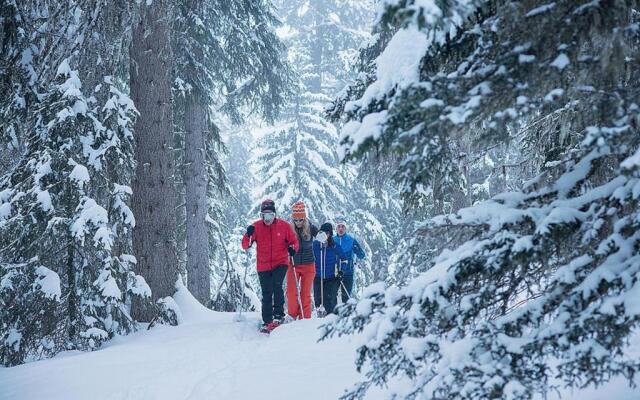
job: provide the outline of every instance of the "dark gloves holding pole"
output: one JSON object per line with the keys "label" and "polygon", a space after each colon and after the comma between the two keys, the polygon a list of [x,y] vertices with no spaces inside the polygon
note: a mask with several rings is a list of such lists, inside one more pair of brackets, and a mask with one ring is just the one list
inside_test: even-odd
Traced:
{"label": "dark gloves holding pole", "polygon": [[248,236],[252,236],[255,230],[255,227],[253,225],[249,225],[246,230],[246,235]]}
{"label": "dark gloves holding pole", "polygon": [[294,256],[296,252],[294,248],[291,246],[289,246],[287,250],[290,257],[293,257]]}

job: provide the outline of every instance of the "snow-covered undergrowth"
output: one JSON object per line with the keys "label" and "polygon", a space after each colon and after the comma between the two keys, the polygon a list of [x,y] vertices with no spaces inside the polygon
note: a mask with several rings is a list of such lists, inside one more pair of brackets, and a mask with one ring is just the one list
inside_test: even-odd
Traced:
{"label": "snow-covered undergrowth", "polygon": [[[235,314],[210,312],[196,303],[187,291],[183,289],[174,297],[182,312],[182,324],[176,327],[162,326],[115,339],[96,352],[63,352],[55,358],[9,368],[0,368],[0,399],[23,400],[39,399],[56,400],[130,400],[289,399],[337,399],[343,391],[359,378],[354,366],[355,350],[362,338],[346,337],[316,343],[319,336],[318,326],[324,321],[318,319],[296,322],[282,326],[268,336],[257,333],[258,314],[250,313],[240,322],[235,321]],[[629,389],[623,381],[614,381],[599,390],[585,390],[571,393],[551,394],[547,399],[601,399],[604,392],[611,399],[629,400],[640,398],[640,391]],[[382,399],[387,397],[380,391],[370,391],[366,399]],[[402,393],[402,383],[391,382],[391,391]],[[640,355],[640,342],[635,348]]]}

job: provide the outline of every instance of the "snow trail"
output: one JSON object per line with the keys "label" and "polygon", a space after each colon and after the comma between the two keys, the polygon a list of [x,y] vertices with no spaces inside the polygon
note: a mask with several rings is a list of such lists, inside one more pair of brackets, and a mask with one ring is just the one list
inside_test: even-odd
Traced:
{"label": "snow trail", "polygon": [[[354,361],[356,348],[362,337],[347,337],[332,339],[318,343],[318,327],[325,321],[321,319],[298,321],[281,326],[267,336],[257,332],[259,317],[257,313],[246,313],[246,321],[234,322],[235,313],[221,313],[208,310],[200,305],[183,286],[174,297],[182,312],[182,324],[176,327],[158,326],[149,331],[142,330],[128,336],[116,338],[97,351],[87,353],[75,351],[65,352],[52,359],[29,363],[11,368],[0,368],[0,400],[210,400],[272,398],[280,400],[299,399],[312,400],[337,399],[344,390],[362,378],[355,370]],[[618,378],[599,389],[562,390],[559,396],[550,393],[547,400],[593,400],[602,398],[604,392],[617,399],[628,400],[640,398],[637,389],[630,389],[622,379]],[[390,382],[390,392],[402,393],[408,382]],[[369,400],[386,398],[377,387],[365,397]]]}
{"label": "snow trail", "polygon": [[101,350],[89,353],[73,351],[64,353],[53,359],[30,363],[16,367],[0,369],[0,399],[97,400],[148,400],[253,399],[277,394],[279,399],[326,399],[339,397],[343,390],[357,380],[358,375],[353,364],[355,345],[349,338],[340,338],[316,344],[322,320],[305,320],[283,325],[267,336],[256,332],[259,320],[257,313],[247,313],[246,321],[234,322],[234,313],[220,313],[209,311],[195,302],[187,291],[182,289],[174,296],[183,313],[183,322],[179,327],[158,326],[149,331],[141,331],[125,337],[119,337],[106,344]]}

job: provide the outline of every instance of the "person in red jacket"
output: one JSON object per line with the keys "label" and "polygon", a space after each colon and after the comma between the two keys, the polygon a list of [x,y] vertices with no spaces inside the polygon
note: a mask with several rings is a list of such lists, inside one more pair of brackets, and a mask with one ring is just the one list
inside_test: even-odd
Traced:
{"label": "person in red jacket", "polygon": [[247,251],[253,244],[257,242],[257,269],[262,292],[262,313],[263,325],[261,330],[268,332],[275,328],[282,322],[284,315],[284,299],[283,282],[286,275],[289,262],[289,257],[293,257],[297,251],[299,246],[297,238],[289,223],[276,217],[275,201],[268,199],[261,202],[261,219],[248,226],[245,234],[242,239],[242,248]]}

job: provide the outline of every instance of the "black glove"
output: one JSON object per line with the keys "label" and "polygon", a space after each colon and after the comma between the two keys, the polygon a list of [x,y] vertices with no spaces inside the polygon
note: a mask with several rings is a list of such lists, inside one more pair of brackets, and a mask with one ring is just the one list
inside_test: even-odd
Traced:
{"label": "black glove", "polygon": [[252,236],[255,230],[255,227],[253,225],[249,225],[247,228],[246,233],[247,236]]}
{"label": "black glove", "polygon": [[294,256],[296,252],[294,248],[291,246],[289,246],[287,250],[288,250],[288,253],[290,257],[293,257]]}
{"label": "black glove", "polygon": [[338,279],[342,280],[343,278],[344,273],[343,272],[341,269],[338,269],[338,274],[337,272]]}

